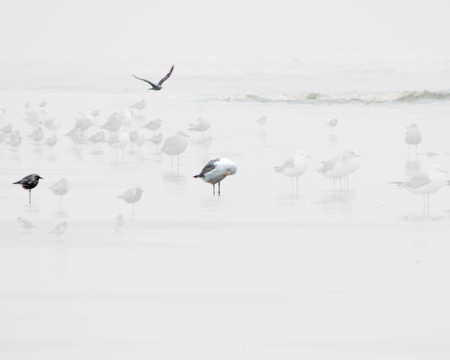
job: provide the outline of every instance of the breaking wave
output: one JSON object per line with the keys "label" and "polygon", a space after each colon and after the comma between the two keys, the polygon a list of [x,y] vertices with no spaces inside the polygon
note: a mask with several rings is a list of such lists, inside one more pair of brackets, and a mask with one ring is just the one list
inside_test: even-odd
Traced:
{"label": "breaking wave", "polygon": [[325,103],[333,104],[346,103],[377,104],[378,103],[412,103],[450,101],[450,92],[412,91],[406,91],[404,92],[374,93],[339,93],[329,94],[311,93],[289,94],[280,93],[260,94],[205,94],[192,97],[193,100],[206,101],[250,102],[269,103],[316,104]]}

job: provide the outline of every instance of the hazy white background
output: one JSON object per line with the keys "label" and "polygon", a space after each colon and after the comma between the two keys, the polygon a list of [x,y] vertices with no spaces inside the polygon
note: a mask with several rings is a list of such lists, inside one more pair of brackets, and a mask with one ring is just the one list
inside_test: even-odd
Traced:
{"label": "hazy white background", "polygon": [[233,0],[224,2],[206,1],[140,1],[136,0],[115,2],[82,0],[77,2],[50,0],[36,1],[2,1],[0,7],[2,19],[0,23],[1,57],[24,58],[46,57],[60,59],[75,58],[106,59],[110,58],[151,60],[160,57],[199,55],[246,55],[279,56],[354,54],[423,54],[450,55],[450,50],[446,43],[446,38],[450,31],[448,16],[450,12],[450,2],[443,0],[411,1],[395,0],[364,1],[350,0],[287,1],[283,0],[266,2]]}
{"label": "hazy white background", "polygon": [[[450,81],[449,1],[121,1],[0,1],[0,103],[6,110],[1,126],[11,123],[22,132],[24,140],[17,152],[0,143],[0,201],[0,358],[11,360],[46,359],[179,359],[187,356],[202,359],[449,359],[450,329],[449,186],[432,195],[430,212],[423,211],[421,197],[394,188],[388,181],[401,181],[436,162],[449,170],[449,100],[439,98],[440,90],[448,93]],[[206,154],[198,142],[200,134],[192,133],[187,150],[180,157],[180,169],[174,171],[169,157],[155,154],[154,144],[146,143],[141,154],[125,149],[125,159],[116,159],[114,150],[105,144],[101,153],[94,153],[89,143],[77,151],[63,134],[72,128],[78,113],[100,108],[99,122],[145,98],[144,120],[162,117],[164,138],[201,116],[211,121],[214,141]],[[64,121],[53,155],[26,136],[32,130],[23,120],[26,101],[33,110],[44,100],[49,116],[62,113]],[[362,166],[350,179],[349,193],[334,192],[332,182],[313,171],[316,166],[350,146],[362,154]],[[229,156],[239,165],[238,173],[223,182],[221,198],[211,196],[211,186],[193,177],[213,155]],[[290,180],[272,170],[300,148],[312,154],[310,169],[300,178],[299,194],[292,192]],[[424,135],[417,160],[408,158],[404,138],[405,126],[418,122]],[[33,192],[33,205],[27,205],[27,193],[11,183],[36,170],[44,178]],[[176,68],[161,92],[147,92],[145,85],[131,76],[131,72],[158,81],[174,63]],[[116,196],[139,184],[146,190],[131,220],[130,207]],[[47,188],[64,175],[72,187],[61,203]],[[22,215],[38,227],[26,234],[13,219]],[[70,226],[59,242],[49,231],[63,220]],[[325,95],[326,100],[295,102],[313,91]],[[126,220],[121,233],[115,232],[113,218],[122,212]],[[335,116],[340,121],[334,135],[324,123]],[[420,92],[409,101],[396,101],[406,91]],[[254,121],[265,114],[268,120],[263,133]],[[430,98],[420,95],[423,90],[435,91]]]}

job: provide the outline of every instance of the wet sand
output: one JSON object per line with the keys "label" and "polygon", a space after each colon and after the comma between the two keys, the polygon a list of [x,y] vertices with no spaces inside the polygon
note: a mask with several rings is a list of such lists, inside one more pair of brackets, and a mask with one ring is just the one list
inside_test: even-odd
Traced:
{"label": "wet sand", "polygon": [[[101,153],[93,153],[90,143],[74,151],[71,142],[61,136],[52,156],[46,147],[34,145],[25,135],[32,129],[21,120],[25,101],[41,101],[43,97],[4,93],[1,101],[11,109],[1,124],[10,123],[21,130],[24,142],[15,154],[3,143],[0,152],[3,169],[0,181],[0,271],[2,275],[0,303],[0,350],[7,359],[105,357],[111,359],[148,358],[149,354],[165,360],[193,354],[198,358],[297,358],[301,355],[310,359],[447,359],[450,352],[449,335],[450,266],[447,233],[449,221],[448,186],[431,196],[431,209],[423,209],[421,197],[396,188],[387,182],[403,180],[436,162],[449,171],[447,105],[370,106],[348,105],[322,107],[301,105],[180,102],[165,96],[160,103],[152,102],[143,112],[146,122],[160,116],[164,121],[162,129],[165,138],[200,116],[210,120],[213,142],[206,155],[199,144],[200,134],[191,132],[188,148],[180,157],[180,166],[172,166],[170,157],[155,154],[156,147],[146,142],[141,153],[125,151],[125,157],[116,159],[115,150],[104,144]],[[142,99],[133,95],[100,97],[44,94],[50,111],[62,113],[65,121],[59,135],[69,130],[78,111],[101,108],[100,125],[113,112]],[[333,191],[333,182],[313,171],[317,166],[347,148],[354,148],[362,155],[362,167],[350,176],[349,191]],[[212,186],[192,177],[214,156],[225,156],[238,163],[238,173],[222,182],[222,197],[212,196]],[[299,179],[299,191],[292,190],[290,179],[272,170],[301,148],[313,156],[308,171]],[[403,137],[406,126],[418,122],[424,137],[417,159],[408,155]],[[32,192],[32,205],[27,205],[28,192],[11,183],[34,171],[44,178]],[[139,184],[146,191],[134,209],[116,196]],[[62,177],[68,178],[71,188],[61,202],[47,188]],[[68,231],[58,239],[48,232],[63,220],[68,223]],[[25,233],[14,220],[20,215],[38,227]],[[120,231],[115,231],[114,217],[121,213],[126,219]],[[333,135],[325,123],[335,116],[340,122]],[[255,121],[264,115],[269,119],[262,133]]]}

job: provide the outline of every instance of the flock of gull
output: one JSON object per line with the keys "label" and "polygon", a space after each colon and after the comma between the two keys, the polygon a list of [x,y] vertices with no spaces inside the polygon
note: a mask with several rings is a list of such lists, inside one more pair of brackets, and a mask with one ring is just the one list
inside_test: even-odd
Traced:
{"label": "flock of gull", "polygon": [[[137,130],[130,130],[129,126],[136,117],[133,112],[137,110],[140,117],[147,104],[143,99],[121,112],[112,114],[103,125],[98,125],[97,120],[99,110],[89,111],[76,118],[74,127],[64,135],[72,140],[74,149],[79,149],[81,142],[91,142],[94,151],[100,151],[104,142],[116,151],[116,159],[119,155],[119,150],[124,157],[124,148],[129,145],[134,146],[140,151],[143,144],[148,140],[156,145],[156,152],[172,157],[172,167],[175,156],[179,165],[179,157],[187,148],[189,136],[183,129],[164,139],[161,133],[157,133],[164,121],[158,118],[150,121],[140,127],[151,132],[149,140]],[[54,117],[48,117],[45,108],[47,104],[43,102],[38,104],[41,110],[30,110],[27,102],[24,120],[34,129],[28,136],[37,144],[49,146],[50,152],[59,140],[56,133],[61,128],[62,120],[60,113]],[[332,180],[336,190],[335,182],[339,180],[339,191],[348,190],[348,177],[360,168],[361,156],[356,150],[347,149],[340,154],[322,163],[315,171]],[[432,165],[427,172],[420,172],[407,181],[394,183],[414,193],[423,195],[424,207],[430,207],[429,195],[439,190],[445,183],[444,174],[448,172],[437,165]],[[208,162],[194,178],[199,178],[212,185],[214,196],[218,185],[217,195],[221,195],[221,182],[228,176],[236,174],[237,166],[232,160],[225,158],[214,158]],[[273,170],[292,179],[292,188],[295,180],[298,192],[298,180],[307,170],[310,157],[305,151],[298,151],[295,156],[287,159]],[[214,138],[204,135],[212,126],[208,120],[199,118],[190,124],[188,130],[200,133],[200,144],[206,153]],[[20,131],[7,124],[0,129],[0,143],[5,142],[16,152],[22,141]],[[417,157],[417,147],[423,140],[417,124],[413,124],[406,129],[405,141],[408,146],[408,155],[411,147],[415,147],[415,152]],[[15,182],[28,192],[28,201],[31,205],[31,192],[43,178],[37,174],[30,174]],[[134,209],[134,204],[140,200],[144,190],[138,186],[126,191],[117,197],[132,205],[132,214]],[[51,186],[50,190],[61,199],[69,190],[69,182],[63,178]],[[172,66],[168,74],[156,84],[133,75],[135,78],[151,85],[149,90],[162,90],[162,85],[172,74],[174,67]],[[51,232],[58,238],[67,230],[67,222],[61,222]],[[17,220],[26,231],[36,227],[20,216]],[[122,214],[114,219],[117,232],[126,221]],[[256,121],[262,133],[268,118],[264,116]],[[326,123],[333,131],[338,123],[337,119],[333,119]],[[96,126],[100,129],[88,137],[87,130]],[[0,106],[0,121],[7,111]],[[47,129],[52,134],[46,138],[43,128]]]}

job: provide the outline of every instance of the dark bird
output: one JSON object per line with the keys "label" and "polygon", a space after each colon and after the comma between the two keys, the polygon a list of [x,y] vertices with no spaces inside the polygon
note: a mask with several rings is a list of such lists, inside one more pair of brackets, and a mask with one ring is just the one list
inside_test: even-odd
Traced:
{"label": "dark bird", "polygon": [[37,174],[31,174],[12,184],[21,184],[23,189],[28,190],[29,190],[29,204],[31,204],[31,189],[35,188],[38,184],[39,183],[39,179],[44,179]]}
{"label": "dark bird", "polygon": [[160,80],[158,84],[156,85],[148,80],[140,78],[132,74],[135,78],[145,82],[152,86],[147,90],[154,90],[158,91],[162,89],[162,85],[171,75],[173,71],[174,67],[175,66],[172,66],[168,74]]}
{"label": "dark bird", "polygon": [[213,185],[213,195],[215,195],[215,184],[218,183],[218,194],[220,197],[220,182],[224,179],[229,175],[234,175],[237,170],[237,165],[232,161],[226,158],[216,158],[208,162],[199,174],[194,176],[194,178],[200,178],[209,183]]}

